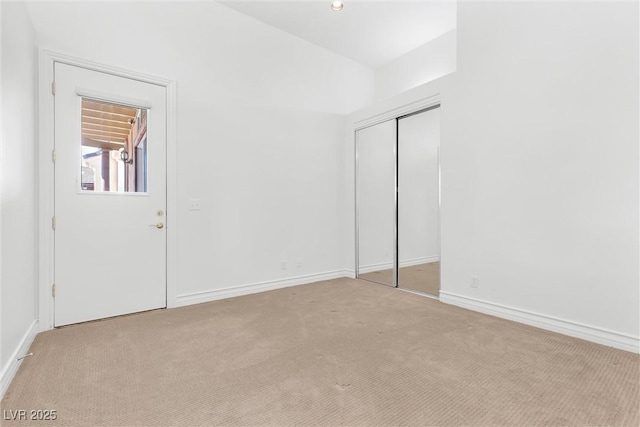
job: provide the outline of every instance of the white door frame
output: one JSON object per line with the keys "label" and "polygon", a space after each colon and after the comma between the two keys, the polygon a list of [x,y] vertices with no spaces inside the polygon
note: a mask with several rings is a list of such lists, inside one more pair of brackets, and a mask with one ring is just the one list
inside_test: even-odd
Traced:
{"label": "white door frame", "polygon": [[54,213],[54,165],[52,156],[54,147],[54,103],[52,82],[54,77],[54,63],[61,63],[153,84],[164,87],[166,91],[167,110],[167,163],[166,168],[167,180],[166,255],[166,278],[167,308],[176,307],[176,237],[177,216],[176,110],[176,82],[169,80],[77,58],[40,48],[38,52],[38,157],[37,161],[38,185],[38,285],[39,295],[37,305],[40,331],[53,330],[54,318],[54,300],[52,294],[52,286],[54,282],[54,233],[52,227],[52,220]]}

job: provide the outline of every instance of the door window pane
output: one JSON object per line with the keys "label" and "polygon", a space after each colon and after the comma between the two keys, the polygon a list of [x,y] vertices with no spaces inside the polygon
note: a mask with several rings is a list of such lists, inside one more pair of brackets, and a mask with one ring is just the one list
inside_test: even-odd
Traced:
{"label": "door window pane", "polygon": [[147,192],[147,109],[139,108],[83,98],[82,102],[81,173],[81,190],[88,192]]}

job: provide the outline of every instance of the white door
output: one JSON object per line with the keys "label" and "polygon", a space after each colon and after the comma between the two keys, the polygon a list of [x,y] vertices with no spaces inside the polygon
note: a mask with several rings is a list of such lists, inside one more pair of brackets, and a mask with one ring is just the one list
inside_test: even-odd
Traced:
{"label": "white door", "polygon": [[55,292],[54,327],[141,311],[166,307],[166,233],[164,228],[166,207],[166,94],[165,87],[55,62]]}

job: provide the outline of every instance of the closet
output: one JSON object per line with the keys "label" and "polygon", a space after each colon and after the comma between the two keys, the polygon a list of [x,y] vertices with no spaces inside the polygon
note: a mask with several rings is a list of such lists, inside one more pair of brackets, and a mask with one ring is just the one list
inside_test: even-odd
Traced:
{"label": "closet", "polygon": [[356,130],[356,276],[361,279],[437,297],[440,289],[440,165],[439,161],[440,127],[440,105],[430,107]]}

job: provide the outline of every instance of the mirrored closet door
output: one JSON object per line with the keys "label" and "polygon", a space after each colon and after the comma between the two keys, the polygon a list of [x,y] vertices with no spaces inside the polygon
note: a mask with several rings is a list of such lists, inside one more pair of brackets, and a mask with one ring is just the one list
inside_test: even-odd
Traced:
{"label": "mirrored closet door", "polygon": [[440,127],[439,104],[425,109],[356,131],[356,274],[358,278],[435,296],[439,296],[440,282],[440,171],[439,159]]}
{"label": "mirrored closet door", "polygon": [[356,134],[356,158],[357,180],[356,186],[357,232],[357,270],[359,278],[395,287],[394,268],[396,231],[395,226],[395,171],[396,167],[395,152],[396,120],[390,120],[373,126],[359,130]]}
{"label": "mirrored closet door", "polygon": [[440,122],[439,115],[440,109],[437,108],[398,119],[398,256],[399,264],[398,287],[433,295],[438,297],[440,288],[439,225],[440,186],[439,161]]}

